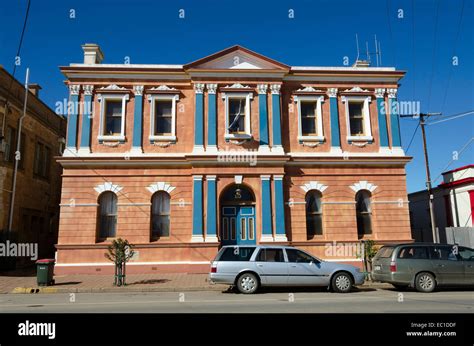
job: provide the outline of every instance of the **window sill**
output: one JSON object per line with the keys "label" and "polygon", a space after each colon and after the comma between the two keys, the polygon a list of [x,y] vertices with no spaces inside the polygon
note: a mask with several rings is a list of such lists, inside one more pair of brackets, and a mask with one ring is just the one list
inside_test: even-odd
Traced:
{"label": "window sill", "polygon": [[347,136],[347,141],[350,142],[372,142],[373,140],[373,136]]}
{"label": "window sill", "polygon": [[125,136],[123,135],[101,135],[103,136],[99,136],[96,138],[100,141],[125,141]]}
{"label": "window sill", "polygon": [[325,137],[323,136],[299,136],[297,137],[298,141],[303,142],[303,141],[310,142],[323,142],[325,141]]}
{"label": "window sill", "polygon": [[176,136],[173,136],[168,135],[164,136],[149,136],[149,140],[152,142],[157,141],[170,141],[175,142],[176,140]]}
{"label": "window sill", "polygon": [[233,139],[242,140],[249,140],[253,137],[251,136],[253,135],[245,133],[247,134],[225,134],[225,137],[223,137],[227,140]]}

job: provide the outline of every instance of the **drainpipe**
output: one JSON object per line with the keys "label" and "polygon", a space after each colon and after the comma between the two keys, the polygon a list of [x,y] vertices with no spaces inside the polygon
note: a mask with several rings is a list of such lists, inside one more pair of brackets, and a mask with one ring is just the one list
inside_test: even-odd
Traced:
{"label": "drainpipe", "polygon": [[13,218],[14,207],[16,188],[16,182],[18,167],[18,163],[19,161],[16,156],[20,154],[21,142],[21,136],[22,122],[26,115],[27,104],[28,94],[28,89],[29,67],[26,71],[25,90],[25,96],[23,109],[23,113],[19,120],[17,140],[17,146],[15,154],[15,164],[13,173],[12,196],[11,194],[10,207],[8,229],[8,235],[11,235],[12,230]]}

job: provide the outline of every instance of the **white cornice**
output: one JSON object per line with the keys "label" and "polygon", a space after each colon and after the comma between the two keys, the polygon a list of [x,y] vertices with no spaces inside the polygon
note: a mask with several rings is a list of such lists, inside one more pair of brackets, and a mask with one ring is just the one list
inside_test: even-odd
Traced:
{"label": "white cornice", "polygon": [[353,88],[344,90],[344,92],[369,92],[369,90],[365,89],[363,89],[359,86],[354,86]]}
{"label": "white cornice", "polygon": [[250,86],[245,86],[239,83],[234,83],[236,84],[230,85],[223,87],[223,89],[250,89]]}
{"label": "white cornice", "polygon": [[115,84],[112,84],[106,87],[99,88],[98,90],[102,90],[109,91],[109,90],[114,91],[126,91],[128,90],[124,87],[121,87]]}
{"label": "white cornice", "polygon": [[297,92],[322,92],[322,90],[315,89],[315,88],[311,86],[306,86],[308,87],[302,88],[297,90]]}

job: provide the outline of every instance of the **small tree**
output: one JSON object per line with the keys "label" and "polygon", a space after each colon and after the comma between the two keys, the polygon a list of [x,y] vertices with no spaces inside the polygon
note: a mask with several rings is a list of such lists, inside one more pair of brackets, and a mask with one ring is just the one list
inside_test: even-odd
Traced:
{"label": "small tree", "polygon": [[367,274],[368,272],[368,276],[370,280],[371,279],[371,275],[370,274],[372,270],[372,260],[375,255],[376,255],[377,251],[374,240],[369,239],[368,240],[362,241],[363,245],[363,253],[364,269]]}
{"label": "small tree", "polygon": [[125,279],[126,271],[126,263],[133,257],[134,253],[133,246],[126,240],[119,238],[114,240],[108,247],[108,251],[104,256],[115,264],[115,270],[114,285],[119,286],[126,285]]}

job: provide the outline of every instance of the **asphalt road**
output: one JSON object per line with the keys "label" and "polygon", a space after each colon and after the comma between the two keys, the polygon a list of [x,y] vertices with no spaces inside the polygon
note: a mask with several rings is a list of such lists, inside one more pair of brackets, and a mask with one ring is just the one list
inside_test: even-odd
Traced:
{"label": "asphalt road", "polygon": [[449,290],[425,294],[412,291],[400,292],[390,289],[367,289],[358,290],[348,294],[338,294],[316,289],[269,290],[253,295],[246,295],[230,292],[208,291],[180,292],[128,293],[87,293],[65,294],[0,294],[0,313],[84,313],[88,312],[121,313],[250,313],[256,312],[263,313],[319,313],[338,312],[359,313],[388,312],[397,313],[401,312],[450,313],[474,313],[474,290]]}

